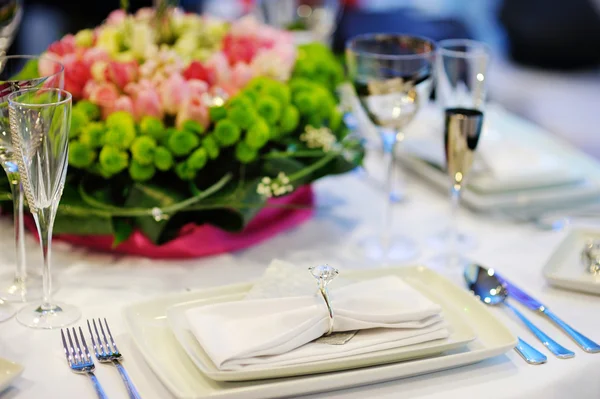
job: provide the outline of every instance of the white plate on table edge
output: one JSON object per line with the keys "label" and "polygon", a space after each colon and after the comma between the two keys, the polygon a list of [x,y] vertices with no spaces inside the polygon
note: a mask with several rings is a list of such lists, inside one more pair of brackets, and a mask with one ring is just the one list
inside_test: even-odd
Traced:
{"label": "white plate on table edge", "polygon": [[[286,377],[344,370],[409,360],[435,355],[467,344],[476,338],[473,331],[460,311],[446,305],[438,293],[432,292],[427,287],[414,279],[412,270],[408,268],[395,271],[404,281],[434,302],[439,303],[442,308],[444,320],[449,323],[450,337],[422,343],[339,358],[294,365],[280,366],[267,366],[242,370],[230,371],[219,370],[194,336],[185,313],[188,309],[213,303],[235,301],[243,299],[250,287],[241,289],[235,294],[194,300],[167,308],[167,316],[171,329],[181,345],[198,368],[210,378],[219,381],[243,381]],[[352,279],[354,272],[346,272],[344,277]]]}
{"label": "white plate on table edge", "polygon": [[7,388],[8,388],[13,381],[23,373],[24,367],[19,364],[6,359],[0,358],[0,393]]}
{"label": "white plate on table edge", "polygon": [[[433,271],[424,267],[410,267],[416,278],[420,278],[433,289],[448,296],[447,303],[463,311],[478,338],[464,348],[436,357],[322,374],[242,382],[220,382],[212,380],[199,371],[176,339],[168,325],[166,311],[168,307],[203,297],[207,298],[216,295],[230,295],[251,284],[243,284],[169,295],[129,306],[124,309],[124,319],[133,341],[153,372],[177,398],[186,399],[215,398],[268,398],[306,394],[359,386],[429,373],[472,364],[507,352],[516,345],[516,337],[481,303],[469,293]],[[354,276],[375,277],[394,273],[398,268],[356,272]]]}
{"label": "white plate on table edge", "polygon": [[595,294],[600,294],[600,275],[594,275],[588,272],[581,260],[581,252],[587,240],[592,239],[600,240],[600,230],[586,229],[575,229],[568,233],[564,240],[560,243],[549,259],[544,267],[543,272],[545,278],[551,285],[572,290]]}

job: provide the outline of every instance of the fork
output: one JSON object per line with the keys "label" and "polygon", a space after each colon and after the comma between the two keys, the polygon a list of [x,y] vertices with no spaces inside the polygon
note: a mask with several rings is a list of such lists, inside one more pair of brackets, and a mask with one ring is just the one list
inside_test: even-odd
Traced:
{"label": "fork", "polygon": [[[102,321],[98,318],[98,322],[102,336],[101,336],[95,319],[92,319],[93,331],[89,320],[87,320],[87,325],[90,333],[95,356],[100,363],[111,363],[117,368],[126,387],[130,398],[133,399],[142,399],[129,377],[125,369],[120,363],[122,356],[118,349],[107,322],[106,318],[104,318],[104,326],[103,327]],[[108,336],[105,332],[104,327],[105,326]]]}
{"label": "fork", "polygon": [[[61,329],[61,336],[66,358],[70,367],[75,373],[84,374],[90,377],[92,381],[98,397],[101,399],[108,399],[96,376],[94,374],[95,366],[91,355],[83,334],[81,327],[79,327],[80,336],[83,347],[80,345],[75,328],[72,328],[74,340],[76,345],[73,345],[73,341],[70,330],[67,327],[65,330]],[[68,346],[66,341],[64,330],[68,338]]]}

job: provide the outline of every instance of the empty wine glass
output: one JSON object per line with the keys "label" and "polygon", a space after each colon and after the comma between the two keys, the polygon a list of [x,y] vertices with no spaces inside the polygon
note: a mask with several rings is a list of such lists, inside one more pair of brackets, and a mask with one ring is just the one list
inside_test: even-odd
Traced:
{"label": "empty wine glass", "polygon": [[486,44],[466,39],[452,39],[438,42],[436,64],[436,94],[438,102],[445,113],[445,149],[448,173],[450,178],[451,216],[449,228],[438,236],[440,240],[446,242],[446,253],[434,259],[432,263],[460,265],[468,261],[461,254],[474,246],[474,239],[468,235],[457,230],[457,220],[460,197],[474,160],[475,150],[480,136],[483,123],[483,109],[486,97],[487,76],[486,75],[490,57],[490,51]]}
{"label": "empty wine glass", "polygon": [[35,273],[27,273],[25,253],[25,235],[23,219],[23,195],[17,165],[14,159],[14,150],[11,142],[7,99],[10,94],[22,89],[47,88],[57,88],[62,89],[64,85],[64,68],[60,63],[45,57],[40,57],[16,55],[14,56],[0,57],[0,162],[7,175],[10,185],[13,201],[16,257],[16,268],[14,273],[0,276],[0,298],[5,300],[22,302],[36,298],[40,298],[42,294],[42,283],[40,275]]}
{"label": "empty wine glass", "polygon": [[68,164],[68,139],[71,115],[71,94],[61,89],[30,89],[12,93],[8,98],[11,136],[23,189],[38,230],[43,258],[43,296],[41,305],[27,305],[17,313],[17,320],[24,325],[34,328],[58,328],[75,322],[81,315],[80,311],[74,306],[53,302],[51,298],[52,283],[51,276],[51,244],[54,221],[59,202],[62,195]]}
{"label": "empty wine glass", "polygon": [[352,39],[347,43],[346,52],[348,71],[362,107],[369,118],[377,127],[383,146],[384,161],[386,170],[386,198],[384,221],[380,236],[370,236],[358,243],[368,258],[386,261],[403,261],[415,257],[418,252],[416,243],[407,236],[389,236],[393,225],[392,202],[394,182],[395,156],[396,147],[404,138],[403,128],[414,118],[421,104],[428,102],[433,78],[432,64],[434,57],[435,45],[433,41],[422,37],[398,34],[366,34]]}
{"label": "empty wine glass", "polygon": [[286,29],[293,32],[295,41],[298,44],[313,42],[321,42],[326,44],[330,44],[332,35],[336,28],[338,20],[341,14],[342,7],[339,0],[258,0],[255,12],[262,21],[270,25],[280,29]]}

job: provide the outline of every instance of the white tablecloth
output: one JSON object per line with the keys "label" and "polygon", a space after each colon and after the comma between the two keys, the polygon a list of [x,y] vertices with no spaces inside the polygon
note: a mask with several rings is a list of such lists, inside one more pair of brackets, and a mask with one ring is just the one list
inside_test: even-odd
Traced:
{"label": "white tablecloth", "polygon": [[[368,267],[347,255],[348,241],[380,224],[384,194],[374,184],[353,173],[345,176],[328,178],[316,184],[319,209],[312,220],[295,229],[245,251],[198,260],[182,261],[162,261],[88,253],[84,250],[57,243],[54,247],[54,276],[60,287],[55,299],[79,305],[83,312],[83,318],[108,317],[113,331],[125,345],[127,338],[121,314],[124,305],[168,293],[246,281],[258,278],[272,258],[278,258],[308,265],[327,262],[342,269]],[[600,398],[600,379],[595,376],[600,367],[600,354],[592,355],[582,352],[564,335],[542,318],[529,313],[533,320],[559,342],[575,351],[575,359],[560,360],[548,354],[549,362],[542,366],[529,366],[514,352],[472,366],[381,384],[311,396],[317,398],[422,398],[468,398],[479,397],[488,399],[531,398]],[[479,239],[479,247],[468,255],[484,264],[494,267],[548,304],[560,316],[596,341],[600,341],[600,298],[551,288],[544,281],[541,270],[550,253],[566,233],[542,231],[530,226],[473,215],[465,212],[460,222]],[[73,374],[66,365],[58,331],[38,331],[25,328],[13,319],[0,324],[0,355],[25,365],[25,373],[1,398],[61,398],[94,397],[93,385],[84,377]],[[449,210],[446,196],[416,181],[417,177],[410,177],[408,202],[396,207],[394,230],[412,235],[421,245],[421,262],[435,253],[426,247],[426,239],[444,226]],[[10,272],[13,258],[10,221],[3,217],[0,221],[0,242],[2,246],[0,272]],[[111,398],[127,398],[116,370],[108,366],[99,366],[97,374]],[[512,317],[500,309],[493,309],[514,331],[540,349],[542,345]],[[146,398],[165,398],[167,394],[154,379],[139,389],[147,394]],[[39,249],[32,237],[28,237],[29,266],[33,268],[40,263]],[[125,352],[128,367],[144,367],[133,354]],[[457,274],[454,278],[459,285],[463,283]]]}

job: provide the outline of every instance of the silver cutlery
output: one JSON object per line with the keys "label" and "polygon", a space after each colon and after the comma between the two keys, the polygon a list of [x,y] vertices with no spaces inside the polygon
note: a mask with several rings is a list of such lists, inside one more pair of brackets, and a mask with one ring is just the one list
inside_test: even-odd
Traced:
{"label": "silver cutlery", "polygon": [[487,269],[474,263],[465,267],[464,273],[464,277],[470,290],[484,303],[490,305],[505,305],[514,312],[517,316],[541,342],[552,353],[559,358],[564,359],[574,357],[575,353],[562,346],[552,339],[531,322],[516,308],[506,301],[508,294],[507,290],[496,276],[493,269]]}
{"label": "silver cutlery", "polygon": [[[100,318],[97,325],[95,319],[90,325],[90,320],[87,320],[87,325],[90,333],[95,356],[100,363],[112,363],[117,369],[127,389],[130,398],[133,399],[142,399],[141,398],[124,367],[120,363],[123,357],[118,348],[108,325],[106,318],[104,318],[104,327]],[[99,324],[100,329],[97,329]],[[104,328],[106,326],[106,333]]]}
{"label": "silver cutlery", "polygon": [[[67,361],[70,367],[75,373],[88,375],[92,381],[98,397],[101,399],[108,399],[96,376],[94,374],[95,366],[81,328],[79,330],[82,346],[80,344],[75,328],[72,328],[75,344],[74,346],[70,330],[68,328],[64,329],[61,329],[61,335]],[[68,340],[68,345],[65,336],[65,330]]]}
{"label": "silver cutlery", "polygon": [[584,351],[590,353],[600,353],[600,345],[590,339],[574,329],[549,310],[546,306],[501,276],[496,273],[496,276],[506,289],[510,295],[522,304],[546,317],[559,327],[562,330]]}

